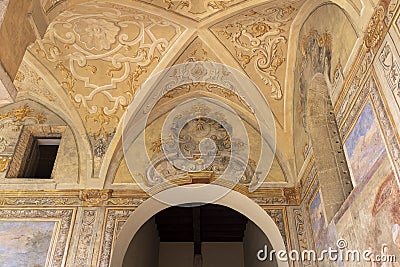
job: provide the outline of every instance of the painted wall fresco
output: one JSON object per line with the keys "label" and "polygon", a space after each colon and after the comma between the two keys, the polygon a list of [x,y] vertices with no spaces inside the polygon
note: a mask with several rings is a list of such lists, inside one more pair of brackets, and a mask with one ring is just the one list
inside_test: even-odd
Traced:
{"label": "painted wall fresco", "polygon": [[[375,256],[384,253],[397,257],[397,262],[388,264],[370,263],[364,261],[356,262],[334,262],[329,266],[393,266],[400,266],[400,189],[397,184],[393,166],[391,162],[389,153],[385,145],[384,132],[379,121],[388,114],[378,105],[376,98],[368,98],[368,92],[364,99],[356,103],[353,108],[360,111],[349,118],[354,122],[344,145],[355,188],[343,205],[337,216],[328,225],[316,224],[316,211],[320,201],[317,193],[314,198],[309,199],[310,215],[316,250],[320,251],[329,247],[336,247],[336,241],[341,239],[345,240],[347,249],[372,250]],[[367,83],[362,90],[376,91],[378,87],[376,80],[372,78],[371,83]]]}
{"label": "painted wall fresco", "polygon": [[[397,263],[380,264],[345,262],[344,266],[400,266],[400,234],[399,230],[400,218],[400,190],[397,184],[393,166],[390,160],[388,151],[385,145],[385,141],[382,134],[386,132],[381,130],[379,121],[374,112],[375,107],[380,120],[388,116],[385,110],[377,104],[377,98],[369,99],[359,113],[359,117],[354,117],[355,123],[345,142],[345,148],[356,187],[345,203],[341,213],[337,218],[335,225],[338,238],[346,240],[349,249],[372,250],[375,256],[384,254],[395,255],[397,259]],[[375,95],[378,87],[376,80],[372,78],[370,84],[365,86],[362,90],[368,90]],[[357,104],[353,108],[357,109]]]}
{"label": "painted wall fresco", "polygon": [[50,247],[53,234],[56,222],[46,221],[0,221],[0,266],[15,267],[27,266],[28,267],[42,267],[46,266],[46,261]]}
{"label": "painted wall fresco", "polygon": [[354,127],[345,142],[345,149],[346,149],[352,173],[353,183],[355,186],[364,181],[366,182],[379,168],[383,161],[387,156],[384,141],[380,132],[379,124],[375,116],[372,105],[369,100],[364,107]]}
{"label": "painted wall fresco", "polygon": [[[329,247],[334,247],[336,243],[337,239],[337,235],[335,225],[331,224],[327,225],[326,218],[324,212],[322,200],[321,195],[319,189],[315,194],[314,198],[311,201],[309,207],[310,219],[315,247],[319,254],[323,250]],[[321,262],[321,264],[329,264],[327,258],[325,261]]]}
{"label": "painted wall fresco", "polygon": [[321,196],[319,191],[318,191],[315,196],[310,205],[310,219],[311,221],[315,239],[319,236],[321,232],[325,227],[325,216],[323,211],[323,207],[321,201]]}
{"label": "painted wall fresco", "polygon": [[[371,179],[352,203],[349,209],[343,216],[336,225],[339,236],[347,241],[349,248],[363,250],[369,249],[373,251],[375,255],[381,254],[384,246],[387,246],[387,253],[390,255],[395,255],[398,262],[391,265],[359,265],[362,266],[400,266],[399,262],[400,256],[400,237],[398,229],[400,222],[400,191],[398,187],[392,171],[390,171],[390,163],[387,159],[381,165],[389,167],[385,168],[390,172],[384,177],[381,172],[375,173]],[[349,262],[347,266],[351,266]]]}

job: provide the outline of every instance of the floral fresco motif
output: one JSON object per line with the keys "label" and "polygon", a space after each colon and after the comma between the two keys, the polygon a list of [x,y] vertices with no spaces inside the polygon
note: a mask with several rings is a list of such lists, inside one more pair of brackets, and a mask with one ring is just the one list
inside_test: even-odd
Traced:
{"label": "floral fresco motif", "polygon": [[0,221],[0,266],[15,267],[27,266],[28,267],[42,267],[46,266],[46,259],[47,259],[56,222],[52,221]]}
{"label": "floral fresco motif", "polygon": [[97,50],[110,49],[111,44],[115,43],[117,35],[120,29],[113,23],[102,19],[91,18],[87,18],[76,22],[75,26],[75,30],[78,34],[80,39],[86,46],[86,48],[90,50],[94,48]]}

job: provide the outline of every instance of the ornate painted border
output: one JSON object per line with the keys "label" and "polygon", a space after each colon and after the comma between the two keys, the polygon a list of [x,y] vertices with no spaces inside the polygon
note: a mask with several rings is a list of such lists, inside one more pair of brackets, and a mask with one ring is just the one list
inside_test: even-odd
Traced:
{"label": "ornate painted border", "polygon": [[317,171],[316,167],[314,163],[314,157],[312,154],[312,157],[308,164],[307,169],[302,178],[300,181],[301,187],[300,197],[302,201],[304,200],[309,193],[314,183],[317,178]]}
{"label": "ornate painted border", "polygon": [[398,11],[396,12],[398,12],[396,16],[395,14],[395,19],[393,21],[393,26],[395,29],[399,37],[400,37],[400,9],[398,9]]}
{"label": "ornate painted border", "polygon": [[22,221],[36,221],[40,220],[47,221],[57,221],[56,229],[55,235],[53,232],[53,239],[50,246],[52,249],[51,257],[49,262],[49,266],[64,266],[66,261],[67,252],[71,237],[72,229],[74,222],[76,210],[71,208],[67,209],[6,209],[0,209],[0,221],[11,221],[15,220]]}
{"label": "ornate painted border", "polygon": [[[349,134],[353,129],[357,120],[361,110],[368,98],[370,98],[382,132],[389,157],[393,164],[396,173],[396,177],[399,177],[400,171],[400,148],[399,139],[394,128],[393,120],[387,110],[384,101],[380,86],[377,81],[377,77],[374,71],[370,71],[367,82],[363,87],[356,100],[340,130],[341,137],[344,143]],[[397,178],[399,184],[400,185],[399,179]]]}
{"label": "ornate painted border", "polygon": [[336,103],[334,110],[335,110],[337,123],[340,129],[343,125],[350,114],[353,102],[358,100],[357,94],[358,96],[361,91],[367,80],[367,75],[369,72],[373,62],[373,56],[371,52],[366,50],[362,48],[360,51],[360,54],[354,65],[355,67],[350,73],[342,91],[341,95]]}
{"label": "ornate painted border", "polygon": [[114,244],[114,243],[119,231],[123,224],[122,222],[125,222],[132,213],[133,213],[134,209],[108,209],[107,208],[102,232],[103,234],[101,244],[101,250],[98,261],[98,267],[108,267],[110,262],[111,254]]}
{"label": "ornate painted border", "polygon": [[350,109],[348,113],[348,115],[341,125],[339,129],[341,138],[343,143],[345,142],[350,132],[352,131],[359,116],[360,112],[364,105],[370,93],[373,81],[371,76],[370,74],[372,73],[369,73],[367,81],[361,89],[356,97],[355,101]]}
{"label": "ornate painted border", "polygon": [[[310,248],[309,247],[307,235],[307,230],[304,217],[304,213],[301,207],[293,209],[295,227],[297,235],[297,244],[301,253],[305,250],[309,250]],[[296,266],[312,266],[312,262],[305,261],[300,263],[293,263],[298,265],[294,265]]]}
{"label": "ornate painted border", "polygon": [[290,247],[290,238],[288,228],[288,224],[287,215],[285,207],[272,207],[274,208],[268,207],[262,207],[273,220],[277,226],[284,241],[286,248],[289,249]]}
{"label": "ornate painted border", "polygon": [[76,234],[77,238],[76,246],[72,252],[73,266],[91,266],[95,248],[97,236],[98,236],[102,233],[96,233],[97,227],[101,219],[99,215],[101,210],[94,208],[85,208],[80,211],[80,217],[77,221],[79,220],[79,224],[77,224]]}
{"label": "ornate painted border", "polygon": [[[353,94],[360,89],[368,76],[367,74],[370,69],[377,54],[377,52],[384,40],[384,38],[388,33],[389,29],[391,26],[392,21],[396,21],[398,17],[398,14],[394,14],[400,10],[398,10],[398,0],[391,0],[388,2],[381,1],[375,10],[368,24],[367,33],[364,37],[364,43],[360,46],[357,57],[346,78],[342,89],[335,104],[334,109],[340,127],[347,114],[350,110],[349,106],[354,100]],[[383,11],[384,16],[381,16]]]}
{"label": "ornate painted border", "polygon": [[382,92],[382,88],[380,88],[380,84],[377,82],[377,78],[375,72],[373,74],[374,86],[371,87],[371,98],[377,114],[377,118],[381,128],[386,143],[387,151],[388,149],[389,158],[392,162],[394,166],[396,179],[400,187],[399,174],[400,176],[400,147],[398,134],[394,127],[394,123],[391,115],[386,108],[384,97]]}
{"label": "ornate painted border", "polygon": [[[51,190],[33,191],[23,190],[19,191],[13,190],[7,190],[1,191],[0,200],[0,206],[28,206],[63,207],[67,206],[82,207],[137,207],[150,197],[142,191],[138,190],[123,190],[101,189],[85,189],[81,190]],[[299,187],[298,187],[280,188],[270,188],[260,189],[250,194],[240,191],[240,188],[235,190],[245,195],[260,205],[279,206],[299,205],[300,195]]]}

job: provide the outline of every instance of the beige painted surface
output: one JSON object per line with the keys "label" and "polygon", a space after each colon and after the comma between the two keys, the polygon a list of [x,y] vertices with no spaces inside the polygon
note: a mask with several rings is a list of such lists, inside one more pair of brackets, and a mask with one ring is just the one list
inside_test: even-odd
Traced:
{"label": "beige painted surface", "polygon": [[11,1],[7,7],[7,11],[4,16],[0,29],[0,61],[11,78],[13,80],[24,56],[27,46],[35,40],[35,36],[32,28],[28,20],[28,14],[32,0],[28,0],[26,1]]}
{"label": "beige painted surface", "polygon": [[[276,260],[275,258],[271,263],[268,258],[265,262],[258,260],[257,255],[260,250],[264,250],[264,247],[267,246],[267,251],[271,251],[272,247],[268,239],[265,235],[260,229],[260,228],[251,221],[249,221],[246,226],[246,230],[245,230],[243,243],[244,263],[244,267],[277,267]],[[262,257],[265,254],[263,253]]]}
{"label": "beige painted surface", "polygon": [[161,251],[157,228],[156,229],[155,218],[152,218],[144,224],[134,237],[128,249],[123,262],[123,267],[158,267],[159,255],[159,249]]}
{"label": "beige painted surface", "polygon": [[[239,242],[224,243],[222,242],[214,242],[210,243],[204,242],[202,245],[202,253],[203,263],[202,267],[244,267],[243,248],[243,243]],[[160,245],[159,267],[187,267],[193,265],[193,243],[177,242],[161,242]]]}
{"label": "beige painted surface", "polygon": [[158,267],[184,267],[193,266],[193,243],[187,242],[160,242],[159,259],[159,263]]}

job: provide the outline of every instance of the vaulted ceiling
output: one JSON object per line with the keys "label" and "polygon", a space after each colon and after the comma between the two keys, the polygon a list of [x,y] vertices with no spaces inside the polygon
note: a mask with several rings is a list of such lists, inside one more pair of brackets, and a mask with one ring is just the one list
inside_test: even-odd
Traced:
{"label": "vaulted ceiling", "polygon": [[[274,115],[277,135],[277,156],[268,180],[271,186],[293,184],[306,155],[303,148],[307,145],[307,138],[299,136],[299,143],[294,140],[298,131],[304,132],[298,116],[301,111],[296,79],[300,76],[301,48],[303,38],[312,31],[329,34],[332,44],[332,72],[339,64],[343,73],[348,71],[348,62],[352,61],[355,48],[361,41],[362,35],[376,2],[372,0],[342,0],[330,1],[278,0],[263,1],[259,0],[205,0],[201,1],[187,0],[150,0],[94,1],[72,0],[41,0],[42,5],[49,23],[45,34],[29,46],[14,82],[21,98],[29,96],[59,113],[76,131],[75,135],[88,141],[82,141],[81,147],[91,149],[90,157],[94,169],[93,176],[105,179],[111,172],[116,182],[127,183],[126,168],[120,152],[121,120],[127,107],[142,83],[153,74],[175,64],[197,61],[216,61],[235,68],[244,73],[257,85],[267,101]],[[223,99],[226,103],[240,105],[239,101],[219,88],[214,88],[207,93]],[[185,92],[177,90],[162,101],[166,103]],[[258,129],[252,126],[252,119],[247,119],[255,137]],[[119,165],[111,168],[113,159],[118,159]],[[203,88],[189,88],[192,92],[205,90]],[[107,149],[99,151],[99,144]]]}

